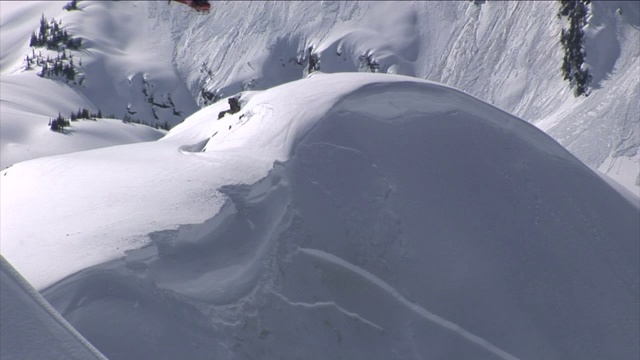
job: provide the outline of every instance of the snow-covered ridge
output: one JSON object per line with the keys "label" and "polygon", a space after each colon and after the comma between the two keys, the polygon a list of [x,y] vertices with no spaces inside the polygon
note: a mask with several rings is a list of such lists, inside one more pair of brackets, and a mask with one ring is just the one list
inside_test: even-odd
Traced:
{"label": "snow-covered ridge", "polygon": [[[576,98],[561,77],[562,50],[559,41],[563,21],[557,17],[559,4],[555,2],[406,2],[325,2],[292,4],[274,2],[256,3],[217,3],[210,16],[192,19],[188,12],[158,4],[156,10],[162,20],[170,22],[176,49],[173,60],[195,95],[203,88],[227,96],[246,88],[265,89],[280,83],[293,80],[308,72],[308,49],[312,48],[319,60],[319,69],[324,72],[369,71],[363,59],[369,57],[377,63],[380,71],[414,76],[440,82],[462,90],[541,127],[587,164],[609,174],[639,196],[640,154],[637,150],[640,139],[637,99],[640,95],[640,80],[636,71],[640,64],[640,11],[636,3],[620,1],[594,1],[590,7],[591,14],[586,33],[587,63],[594,78],[594,89],[589,98]],[[213,72],[211,76],[201,73],[202,65]],[[303,59],[302,66],[290,60],[297,57]]]}
{"label": "snow-covered ridge", "polygon": [[[197,16],[181,3],[85,1],[76,12],[61,12],[62,3],[0,3],[2,165],[15,164],[0,172],[1,251],[78,331],[109,358],[200,359],[361,358],[528,359],[638,359],[640,203],[633,196],[627,197],[581,161],[621,174],[632,191],[638,156],[637,79],[639,24],[635,3],[595,2],[586,36],[597,86],[589,98],[575,98],[560,77],[557,4],[529,2],[217,2],[209,16]],[[30,32],[26,19],[36,24],[42,10],[59,20],[88,47],[80,55],[86,80],[82,85],[44,79],[20,68]],[[46,119],[81,108],[153,118],[167,116],[179,122],[179,111],[204,103],[202,94],[221,100],[192,114],[160,140],[163,133],[106,119],[77,123],[66,136],[46,129]],[[241,110],[222,117],[230,94],[238,97]]]}
{"label": "snow-covered ridge", "polygon": [[[197,112],[160,141],[102,149],[19,163],[1,174],[3,226],[3,252],[39,289],[84,268],[43,291],[47,299],[106,356],[171,358],[181,354],[196,359],[214,356],[235,359],[292,357],[319,358],[417,358],[432,357],[497,359],[530,358],[566,359],[631,358],[638,354],[637,335],[629,326],[637,316],[638,209],[550,137],[528,123],[457,90],[438,84],[396,74],[319,74],[261,92],[249,92],[240,96],[241,111],[216,120],[219,112],[228,108],[224,101]],[[63,180],[68,186],[50,195],[45,185],[53,178]],[[144,329],[145,324],[155,324],[148,337],[133,336]],[[110,174],[92,182],[86,174]],[[47,236],[36,229],[47,227]],[[26,185],[24,179],[39,179]]]}
{"label": "snow-covered ridge", "polygon": [[[22,57],[29,52],[28,40],[42,13],[63,21],[72,33],[85,39],[86,53],[76,55],[82,59],[87,83],[73,89],[82,95],[70,101],[75,108],[83,107],[121,116],[128,114],[148,122],[165,121],[175,124],[196,110],[196,102],[204,105],[203,90],[210,99],[230,96],[242,90],[262,90],[307,76],[311,54],[316,57],[322,72],[377,71],[409,75],[440,82],[465,91],[537,125],[557,140],[587,164],[608,174],[639,196],[638,177],[640,164],[637,99],[640,93],[637,71],[640,47],[640,11],[635,3],[620,1],[593,2],[587,32],[587,63],[594,78],[594,88],[589,98],[574,98],[560,71],[562,57],[559,36],[563,21],[556,16],[560,5],[554,2],[331,2],[217,2],[208,16],[200,16],[179,3],[81,1],[79,11],[65,12],[62,2],[2,2],[2,58],[0,62],[3,82],[22,67]],[[36,157],[23,150],[18,160]],[[2,119],[12,119],[5,111]]]}

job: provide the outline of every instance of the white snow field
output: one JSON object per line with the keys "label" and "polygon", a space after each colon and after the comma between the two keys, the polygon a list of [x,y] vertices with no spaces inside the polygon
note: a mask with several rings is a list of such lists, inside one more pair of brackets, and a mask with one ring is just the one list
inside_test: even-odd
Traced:
{"label": "white snow field", "polygon": [[0,358],[5,359],[67,359],[71,360],[106,359],[71,326],[44,299],[0,254],[0,323],[12,325],[10,327],[4,326],[0,327]]}
{"label": "white snow field", "polygon": [[[12,264],[2,261],[1,358],[74,358],[145,359],[635,359],[640,358],[640,101],[640,2],[593,1],[587,28],[586,62],[594,78],[590,96],[577,98],[561,76],[562,51],[558,37],[565,20],[557,18],[558,2],[447,1],[399,2],[214,2],[210,15],[198,15],[181,3],[161,1],[79,1],[77,11],[62,10],[67,1],[0,1],[0,253]],[[37,68],[25,70],[25,58],[37,51],[55,57],[56,51],[29,48],[29,39],[41,16],[58,20],[74,36],[83,38],[83,49],[73,52],[79,80],[39,78]],[[62,134],[48,129],[48,120],[82,108],[118,118],[73,122]],[[168,132],[120,121],[127,117],[151,123],[176,125]],[[242,111],[217,119],[232,95],[238,97]],[[64,317],[63,321],[13,270],[11,265]]]}
{"label": "white snow field", "polygon": [[225,100],[197,112],[159,141],[92,150],[19,163],[1,173],[3,253],[80,333],[110,359],[300,358],[443,359],[633,359],[638,356],[639,210],[634,200],[626,198],[546,134],[526,122],[450,87],[410,77],[386,74],[318,74],[267,90],[242,93],[242,111],[217,120],[218,112],[227,108]]}
{"label": "white snow field", "polygon": [[[199,15],[182,4],[163,1],[79,1],[79,11],[62,11],[65,1],[1,1],[0,6],[0,66],[2,133],[8,134],[6,127],[27,126],[27,122],[13,117],[13,104],[4,98],[12,91],[5,87],[6,82],[23,84],[34,92],[43,82],[25,78],[37,78],[35,69],[24,72],[24,57],[33,51],[28,47],[30,33],[36,29],[41,14],[61,20],[72,35],[83,38],[83,50],[73,54],[83,62],[79,70],[85,81],[80,85],[58,81],[55,88],[54,108],[43,105],[32,96],[25,96],[17,104],[25,105],[29,112],[50,117],[82,107],[123,118],[127,114],[145,121],[177,123],[215,96],[230,96],[242,90],[267,88],[301,78],[309,72],[309,47],[318,58],[320,70],[326,73],[360,71],[371,71],[364,60],[368,57],[379,65],[377,71],[409,75],[440,82],[460,89],[538,126],[553,137],[589,166],[601,170],[640,197],[640,104],[640,3],[633,1],[594,1],[590,6],[589,24],[586,28],[586,62],[593,76],[591,96],[576,98],[561,76],[562,51],[559,39],[565,21],[557,17],[559,2],[449,1],[395,2],[322,1],[310,2],[240,2],[216,1],[209,15]],[[13,135],[3,135],[0,143],[3,151],[2,168],[23,160],[38,157],[49,150],[33,151],[43,143],[34,137],[13,139]],[[45,120],[32,121],[29,126],[42,127]]]}

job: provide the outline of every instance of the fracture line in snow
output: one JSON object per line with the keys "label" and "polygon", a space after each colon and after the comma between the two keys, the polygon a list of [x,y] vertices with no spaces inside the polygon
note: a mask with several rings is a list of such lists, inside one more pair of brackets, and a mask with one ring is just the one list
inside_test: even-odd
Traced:
{"label": "fracture line in snow", "polygon": [[470,342],[475,344],[503,359],[508,360],[519,360],[517,357],[503,350],[484,339],[466,330],[460,326],[425,309],[418,305],[411,302],[403,296],[393,287],[369,272],[342,259],[334,255],[321,250],[308,248],[300,248],[299,251],[315,258],[326,261],[359,275],[388,293],[405,306],[428,321],[443,327],[459,335]]}
{"label": "fracture line in snow", "polygon": [[308,145],[309,147],[314,146],[318,146],[318,145],[322,146],[326,146],[337,149],[338,150],[343,150],[348,152],[352,152],[357,154],[362,155],[362,151],[352,148],[339,145],[328,142],[322,142],[315,142]]}
{"label": "fracture line in snow", "polygon": [[320,302],[310,303],[298,302],[294,302],[290,300],[283,295],[272,290],[271,289],[271,293],[275,295],[288,304],[292,306],[299,307],[309,308],[310,309],[331,307],[336,309],[347,316],[355,320],[359,321],[376,329],[382,332],[384,329],[380,326],[364,318],[358,314],[347,310],[332,301],[328,302]]}

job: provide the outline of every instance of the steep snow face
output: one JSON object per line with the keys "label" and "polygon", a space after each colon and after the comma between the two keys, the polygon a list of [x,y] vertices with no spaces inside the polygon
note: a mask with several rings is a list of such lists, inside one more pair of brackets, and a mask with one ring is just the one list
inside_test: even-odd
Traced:
{"label": "steep snow face", "polygon": [[600,169],[640,196],[639,112],[640,81],[637,70],[640,66],[640,11],[636,2],[593,2],[589,24],[586,29],[587,64],[593,75],[594,90],[589,98],[576,98],[561,77],[562,50],[559,41],[563,21],[556,16],[560,5],[555,2],[344,2],[325,1],[293,4],[273,2],[230,3],[217,2],[209,16],[196,17],[180,8],[155,4],[161,19],[170,22],[176,46],[174,61],[194,95],[203,89],[226,97],[242,89],[263,89],[298,78],[309,71],[310,47],[316,56],[322,72],[377,71],[409,75],[436,81],[461,89],[500,108],[538,125],[590,166]]}
{"label": "steep snow face", "polygon": [[570,108],[562,108],[553,115],[539,123],[540,127],[563,144],[584,161],[615,179],[637,195],[640,195],[640,154],[638,150],[640,143],[640,103],[634,100],[640,97],[640,39],[640,4],[623,1],[592,2],[589,23],[585,29],[586,37],[587,66],[593,76],[594,89],[589,98],[583,99]]}
{"label": "steep snow face", "polygon": [[0,356],[5,359],[54,359],[86,360],[93,359],[106,360],[106,358],[101,354],[61,317],[27,281],[0,255],[0,318]]}
{"label": "steep snow face", "polygon": [[[638,208],[548,136],[527,123],[456,90],[403,76],[368,74],[318,74],[306,79],[242,97],[243,111],[217,120],[211,107],[196,114],[155,145],[166,175],[161,179],[182,191],[181,212],[192,212],[196,198],[189,183],[226,184],[218,188],[220,203],[205,221],[174,227],[157,225],[147,247],[127,252],[124,258],[81,271],[44,290],[45,297],[102,352],[115,358],[175,358],[177,353],[192,358],[357,358],[592,359],[609,358],[632,359],[638,356],[639,247]],[[152,187],[146,193],[145,216],[155,218],[165,211],[166,188]],[[128,208],[133,215],[140,206],[132,188],[117,195],[123,199],[128,192]],[[84,154],[103,164],[117,153],[98,150]],[[21,172],[44,165],[45,159],[15,166]],[[85,219],[75,218],[65,223],[69,232]],[[35,242],[9,256],[18,260]],[[10,173],[3,177],[2,189],[11,188]],[[101,240],[85,228],[85,241]],[[253,169],[256,181],[250,182],[245,170]],[[79,160],[67,154],[67,165]]]}

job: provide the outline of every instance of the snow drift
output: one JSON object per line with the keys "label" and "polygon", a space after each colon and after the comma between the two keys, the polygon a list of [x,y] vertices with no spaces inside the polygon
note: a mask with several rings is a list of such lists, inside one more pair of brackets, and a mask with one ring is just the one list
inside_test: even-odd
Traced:
{"label": "snow drift", "polygon": [[[638,208],[548,136],[527,123],[459,91],[437,84],[403,76],[371,74],[318,74],[306,79],[241,96],[242,112],[215,120],[223,105],[208,107],[187,120],[159,142],[128,147],[154,146],[159,160],[152,161],[137,175],[144,184],[159,173],[144,177],[147,170],[162,166],[168,184],[149,188],[143,202],[136,187],[113,190],[119,200],[93,211],[104,222],[123,208],[135,219],[107,231],[97,223],[87,227],[81,202],[69,202],[64,211],[82,216],[64,220],[67,233],[81,232],[80,241],[103,251],[91,260],[96,266],[87,268],[42,291],[57,310],[104,354],[113,359],[158,358],[328,358],[565,359],[638,358],[639,245]],[[3,251],[31,281],[44,285],[76,270],[64,263],[77,254],[60,234],[21,236],[20,230],[34,225],[16,216],[3,225]],[[48,227],[53,203],[4,197],[16,189],[15,180],[50,162],[50,158],[18,164],[2,175],[3,216],[11,206],[37,209],[40,227]],[[108,164],[123,151],[121,147],[64,156],[66,168],[39,174],[44,179],[65,174],[71,188],[82,179],[77,173]],[[148,245],[123,247],[117,235],[142,236],[147,231]],[[217,189],[206,214],[193,212],[204,209],[197,187]],[[34,259],[54,270],[47,278],[34,269]],[[42,253],[38,247],[59,241],[56,255]],[[98,259],[108,260],[128,248],[124,257],[100,265]],[[113,173],[128,170],[110,165]],[[146,230],[153,220],[156,231]]]}

